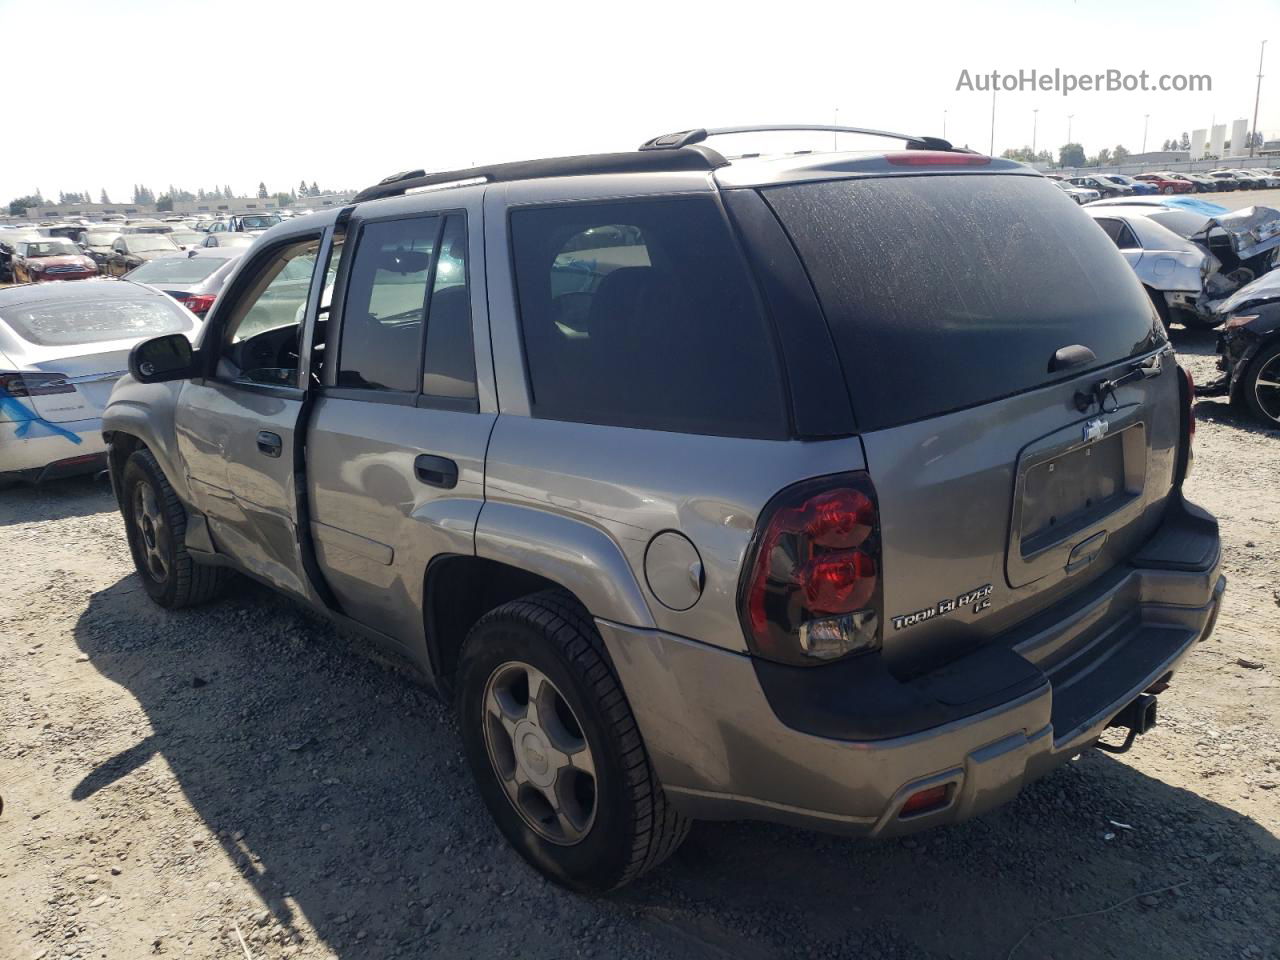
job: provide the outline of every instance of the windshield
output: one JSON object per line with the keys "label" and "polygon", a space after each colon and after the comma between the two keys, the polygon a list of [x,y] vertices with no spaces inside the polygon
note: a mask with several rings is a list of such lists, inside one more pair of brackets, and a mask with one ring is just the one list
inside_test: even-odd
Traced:
{"label": "windshield", "polygon": [[202,242],[205,235],[192,231],[176,231],[168,235],[174,242],[180,244],[193,244]]}
{"label": "windshield", "polygon": [[88,233],[84,235],[83,241],[87,246],[94,247],[109,247],[120,234],[114,233]]}
{"label": "windshield", "polygon": [[191,322],[169,298],[155,295],[148,300],[52,301],[23,305],[3,314],[2,319],[23,339],[39,346],[58,346],[79,345],[111,340],[132,339],[189,331],[192,327]]}
{"label": "windshield", "polygon": [[27,242],[25,256],[31,258],[72,255],[78,255],[80,251],[75,244],[68,240],[51,240],[40,242]]}
{"label": "windshield", "polygon": [[1082,343],[1104,364],[1149,350],[1160,340],[1152,305],[1124,258],[1091,219],[1067,198],[1045,188],[1041,178],[1016,175],[927,175],[793,184],[763,190],[803,258],[829,322],[861,428],[871,430],[930,417],[1039,387],[1065,376],[1048,370],[1057,349]]}
{"label": "windshield", "polygon": [[178,250],[177,245],[166,236],[158,235],[138,234],[126,238],[128,249],[136,252],[170,250]]}
{"label": "windshield", "polygon": [[139,266],[128,274],[128,279],[150,283],[195,283],[205,279],[226,263],[226,259],[214,257],[180,258],[173,257],[150,261]]}
{"label": "windshield", "polygon": [[246,230],[265,230],[283,221],[277,216],[245,216],[240,218],[242,228]]}

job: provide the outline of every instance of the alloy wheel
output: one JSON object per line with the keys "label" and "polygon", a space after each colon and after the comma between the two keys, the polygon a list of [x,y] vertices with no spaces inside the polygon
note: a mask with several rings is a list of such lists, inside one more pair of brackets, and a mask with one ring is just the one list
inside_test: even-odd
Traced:
{"label": "alloy wheel", "polygon": [[1273,421],[1280,422],[1280,353],[1268,360],[1259,370],[1253,385],[1254,394],[1259,408]]}
{"label": "alloy wheel", "polygon": [[143,563],[148,574],[158,583],[165,583],[169,573],[169,532],[154,490],[148,482],[140,481],[134,486],[133,501],[133,520],[138,533]]}
{"label": "alloy wheel", "polygon": [[596,769],[592,753],[577,717],[557,686],[537,668],[519,661],[509,661],[497,667],[486,682],[483,703],[484,738],[490,763],[512,805],[528,827],[548,841],[565,846],[579,843],[594,824],[597,806]]}

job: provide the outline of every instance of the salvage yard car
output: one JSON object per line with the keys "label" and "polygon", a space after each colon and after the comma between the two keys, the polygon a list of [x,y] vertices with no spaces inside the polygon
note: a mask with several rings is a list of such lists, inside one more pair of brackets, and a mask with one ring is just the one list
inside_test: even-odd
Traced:
{"label": "salvage yard car", "polygon": [[167,235],[146,233],[121,235],[115,239],[103,265],[103,273],[109,276],[120,277],[145,262],[163,257],[182,255],[182,250]]}
{"label": "salvage yard car", "polygon": [[203,318],[211,308],[217,296],[239,261],[242,252],[228,247],[210,250],[198,249],[189,251],[186,257],[166,257],[146,262],[125,275],[125,279],[154,286],[172,297],[198,317]]}
{"label": "salvage yard car", "polygon": [[98,269],[96,262],[71,240],[62,238],[18,241],[11,259],[11,271],[14,283],[36,283],[48,281],[83,279],[96,276]]}
{"label": "salvage yard car", "polygon": [[[412,659],[456,709],[464,747],[482,798],[506,838],[539,871],[580,891],[607,891],[655,867],[681,843],[691,818],[757,818],[871,837],[895,836],[977,815],[1095,743],[1123,750],[1156,721],[1156,698],[1213,625],[1224,589],[1216,520],[1182,497],[1192,443],[1191,390],[1147,296],[1115,248],[1076,205],[1027,166],[896,133],[893,151],[726,158],[707,141],[756,131],[734,128],[659,136],[637,151],[390,176],[343,207],[288,221],[257,239],[214,306],[196,347],[174,335],[139,344],[104,414],[111,473],[140,582],[156,604],[175,609],[215,598],[229,568],[251,575]],[[1121,745],[1100,739],[1111,725],[1126,731]]]}
{"label": "salvage yard car", "polygon": [[1051,182],[1069,196],[1076,204],[1083,204],[1098,200],[1100,196],[1097,190],[1074,186],[1064,181],[1057,179],[1051,179]]}
{"label": "salvage yard car", "polygon": [[162,334],[192,335],[197,325],[195,318],[169,298],[140,284],[102,280],[87,280],[76,283],[19,286],[0,290],[0,483],[22,480],[40,481],[60,476],[103,470],[106,449],[99,417],[115,382],[125,371],[129,351],[139,340]]}
{"label": "salvage yard car", "polygon": [[1266,207],[1251,207],[1211,217],[1185,208],[1142,204],[1094,203],[1085,210],[1112,239],[1138,275],[1166,325],[1175,321],[1190,327],[1212,327],[1222,321],[1211,305],[1270,269],[1280,243],[1280,211]]}
{"label": "salvage yard car", "polygon": [[1130,197],[1139,193],[1134,188],[1125,183],[1112,178],[1100,176],[1079,176],[1070,178],[1066,181],[1075,186],[1096,190],[1103,198],[1120,197]]}
{"label": "salvage yard car", "polygon": [[1209,397],[1226,396],[1267,425],[1280,425],[1280,271],[1273,270],[1213,306],[1223,323],[1218,338],[1219,368],[1224,371],[1221,378],[1197,387],[1196,395]]}

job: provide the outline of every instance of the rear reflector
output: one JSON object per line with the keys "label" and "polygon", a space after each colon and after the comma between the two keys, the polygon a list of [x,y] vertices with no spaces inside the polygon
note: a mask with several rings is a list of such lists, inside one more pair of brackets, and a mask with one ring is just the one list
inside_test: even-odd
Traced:
{"label": "rear reflector", "polygon": [[909,151],[905,152],[887,154],[886,159],[890,164],[910,166],[988,165],[992,159],[986,155],[941,151]]}
{"label": "rear reflector", "polygon": [[899,817],[903,817],[924,812],[942,807],[947,803],[950,784],[942,784],[919,791],[911,795],[903,805],[899,812]]}

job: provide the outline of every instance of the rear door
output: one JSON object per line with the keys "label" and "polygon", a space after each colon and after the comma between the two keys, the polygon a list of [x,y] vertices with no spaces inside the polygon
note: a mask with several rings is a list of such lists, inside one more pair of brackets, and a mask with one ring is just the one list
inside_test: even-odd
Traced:
{"label": "rear door", "polygon": [[474,553],[474,528],[484,497],[484,457],[496,412],[480,407],[476,371],[489,366],[478,190],[473,203],[453,190],[434,210],[422,211],[420,197],[357,210],[348,224],[319,392],[307,437],[307,475],[313,538],[321,568],[344,613],[412,647],[423,638],[422,597],[426,567],[436,555]]}
{"label": "rear door", "polygon": [[308,382],[301,368],[303,321],[310,295],[318,297],[321,284],[315,270],[322,237],[318,233],[284,240],[258,252],[236,279],[200,344],[207,353],[206,376],[188,382],[182,387],[176,414],[178,445],[190,476],[192,496],[206,516],[217,546],[240,561],[248,570],[285,590],[307,598],[311,592],[303,571],[296,527],[295,462],[296,427]]}
{"label": "rear door", "polygon": [[[1035,613],[1121,562],[1153,532],[1172,482],[1179,431],[1178,375],[1153,307],[1127,264],[1087,214],[1042,179],[1016,175],[932,174],[784,185],[761,190],[805,260],[840,355],[883,523],[885,655],[907,666],[953,656]],[[1144,361],[1159,365],[1160,373],[1099,394],[1095,388]]]}

